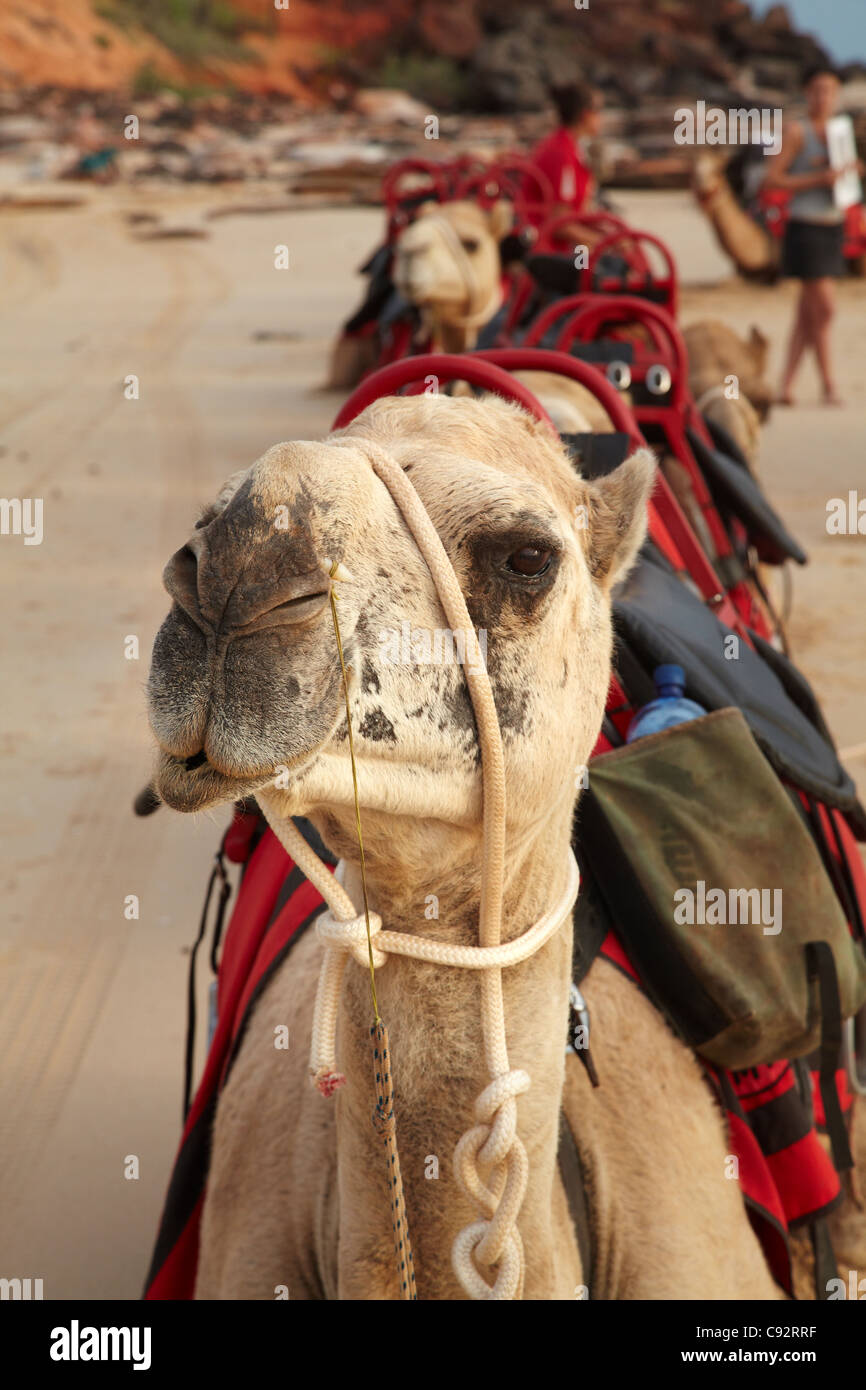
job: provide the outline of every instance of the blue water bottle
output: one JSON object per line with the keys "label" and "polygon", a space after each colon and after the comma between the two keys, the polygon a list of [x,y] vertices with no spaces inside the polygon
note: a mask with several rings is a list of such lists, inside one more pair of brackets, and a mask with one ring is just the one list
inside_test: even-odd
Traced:
{"label": "blue water bottle", "polygon": [[663,664],[654,669],[653,678],[656,690],[656,698],[638,711],[629,725],[626,737],[628,743],[644,736],[656,733],[674,726],[703,716],[706,712],[700,705],[684,696],[685,673],[682,667],[676,664]]}

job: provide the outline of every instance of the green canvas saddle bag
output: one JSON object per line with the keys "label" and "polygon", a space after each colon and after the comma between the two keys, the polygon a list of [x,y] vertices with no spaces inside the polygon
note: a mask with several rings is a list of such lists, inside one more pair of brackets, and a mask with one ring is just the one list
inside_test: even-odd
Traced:
{"label": "green canvas saddle bag", "polygon": [[758,747],[740,710],[728,707],[601,755],[590,762],[587,788],[578,804],[577,845],[647,990],[686,1042],[708,1061],[734,1071],[821,1049],[822,1071],[831,1080],[838,1058],[843,1019],[851,1018],[866,1001],[866,954],[851,932],[794,792],[787,791]]}

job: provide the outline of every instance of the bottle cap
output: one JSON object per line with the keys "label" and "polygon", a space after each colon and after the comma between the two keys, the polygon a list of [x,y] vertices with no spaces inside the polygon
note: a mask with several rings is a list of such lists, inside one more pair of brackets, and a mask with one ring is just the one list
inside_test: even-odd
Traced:
{"label": "bottle cap", "polygon": [[661,664],[653,671],[653,679],[656,687],[660,688],[664,686],[676,686],[682,689],[685,685],[685,671],[679,664]]}

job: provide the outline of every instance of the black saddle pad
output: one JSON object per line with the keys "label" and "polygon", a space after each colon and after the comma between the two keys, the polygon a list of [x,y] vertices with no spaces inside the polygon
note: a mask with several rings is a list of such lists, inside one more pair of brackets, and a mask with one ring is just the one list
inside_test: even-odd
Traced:
{"label": "black saddle pad", "polygon": [[548,253],[537,253],[526,258],[525,267],[536,283],[545,290],[551,292],[558,297],[563,297],[576,293],[578,289],[579,272],[575,266],[573,255]]}
{"label": "black saddle pad", "polygon": [[[609,260],[603,256],[593,277],[593,290],[607,294],[623,294],[627,296],[634,296],[663,306],[667,303],[669,292],[666,288],[657,286],[653,281],[627,282],[628,265],[614,257]],[[611,279],[621,281],[620,286],[604,287],[604,282]]]}
{"label": "black saddle pad", "polygon": [[379,248],[361,269],[363,274],[367,275],[369,281],[366,295],[360,307],[345,324],[343,331],[347,333],[355,333],[369,323],[380,319],[386,306],[394,291],[391,275],[392,248],[388,245]]}
{"label": "black saddle pad", "polygon": [[592,433],[565,433],[560,436],[581,476],[586,479],[593,479],[612,473],[626,458],[630,450],[630,440],[628,434],[617,432],[596,434]]}
{"label": "black saddle pad", "polygon": [[807,555],[788,531],[781,519],[769,502],[751,472],[734,458],[716,448],[710,448],[693,430],[687,430],[688,439],[714,501],[723,517],[734,517],[742,522],[762,561],[769,564],[781,564],[790,558],[802,565],[807,564]]}
{"label": "black saddle pad", "polygon": [[[621,362],[631,366],[634,359],[634,345],[629,341],[600,338],[590,342],[574,341],[568,349],[569,355],[587,362],[606,365],[612,362]],[[556,330],[561,330],[561,323]]]}
{"label": "black saddle pad", "polygon": [[487,349],[495,347],[500,333],[504,327],[508,312],[508,306],[505,302],[494,315],[479,331],[476,347],[479,350]]}
{"label": "black saddle pad", "polygon": [[703,421],[713,441],[714,446],[749,472],[753,473],[750,464],[729,432],[716,421],[702,414]]}

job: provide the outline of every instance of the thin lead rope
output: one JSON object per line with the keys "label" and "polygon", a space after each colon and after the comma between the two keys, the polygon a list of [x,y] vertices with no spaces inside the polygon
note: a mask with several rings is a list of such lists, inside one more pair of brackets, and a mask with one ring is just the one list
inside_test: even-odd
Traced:
{"label": "thin lead rope", "polygon": [[377,1101],[373,1117],[373,1125],[382,1135],[387,1158],[387,1171],[395,1249],[400,1285],[400,1299],[406,1301],[417,1301],[413,1254],[409,1233],[403,1184],[396,1139],[396,1122],[394,1114],[390,1051],[387,1028],[381,1019],[377,1019],[370,1031],[373,1043],[374,1076]]}
{"label": "thin lead rope", "polygon": [[340,566],[336,560],[330,568],[330,606],[342,676],[352,777],[356,828],[358,841],[374,1022],[370,1031],[373,1042],[373,1064],[376,1095],[376,1105],[372,1118],[373,1126],[382,1135],[386,1156],[386,1166],[394,1243],[401,1300],[417,1301],[413,1254],[409,1232],[404,1189],[397,1145],[389,1039],[387,1029],[379,1013],[377,997],[361,818],[347,673],[338,617],[335,584]]}
{"label": "thin lead rope", "polygon": [[340,561],[334,561],[330,569],[330,605],[342,676],[352,777],[356,828],[359,848],[362,889],[367,940],[371,988],[375,1025],[381,1024],[377,999],[366,875],[365,859],[360,812],[360,806],[347,676],[337,610],[337,597],[334,587],[340,565]]}

